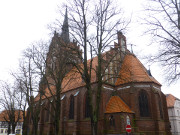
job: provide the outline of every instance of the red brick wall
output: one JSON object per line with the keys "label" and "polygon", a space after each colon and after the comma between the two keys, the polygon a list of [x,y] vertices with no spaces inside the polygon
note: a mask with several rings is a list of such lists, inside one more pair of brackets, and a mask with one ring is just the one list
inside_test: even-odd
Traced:
{"label": "red brick wall", "polygon": [[[122,89],[115,92],[111,90],[103,89],[102,95],[101,98],[102,98],[100,108],[98,128],[99,135],[101,134],[108,133],[124,133],[126,124],[125,122],[127,114],[126,113],[121,113],[113,114],[115,118],[115,123],[116,127],[111,127],[108,125],[109,123],[108,119],[110,115],[111,114],[104,114],[106,106],[112,94],[117,95],[127,104],[134,113],[135,114],[128,114],[129,115],[131,120],[132,130],[135,133],[143,133],[147,135],[154,134],[158,134],[165,133],[165,131],[168,135],[170,130],[169,127],[169,121],[168,117],[166,104],[165,97],[163,93],[155,89],[151,86],[155,84],[152,84],[142,83],[142,85],[150,85],[151,87],[142,88],[134,87],[133,86],[136,84],[129,84],[127,85],[132,87],[125,89]],[[75,90],[64,93],[62,95],[66,94],[65,98],[60,102],[62,102],[61,109],[62,107],[61,114],[61,123],[60,127],[61,133],[65,133],[71,135],[74,133],[81,135],[86,135],[90,134],[91,128],[90,119],[84,117],[84,110],[85,108],[84,103],[85,101],[86,89],[83,87]],[[138,99],[139,93],[141,90],[145,90],[147,92],[149,104],[150,117],[146,117],[144,118],[140,116],[139,109],[139,104]],[[78,91],[80,91],[78,95],[74,97],[74,118],[75,119],[71,120],[68,118],[69,114],[69,102],[70,96],[75,94]],[[43,129],[42,134],[46,134],[52,132],[49,130],[53,129],[52,124],[50,127],[50,123],[45,123],[40,127]],[[158,98],[161,98],[163,111],[163,119],[160,118],[160,112],[158,104]],[[95,90],[96,86],[94,83],[93,87]],[[41,116],[43,116],[44,115],[42,111]],[[64,117],[66,117],[66,119],[64,122]],[[43,122],[43,120],[41,117],[41,122]],[[110,87],[112,86],[107,86]]]}

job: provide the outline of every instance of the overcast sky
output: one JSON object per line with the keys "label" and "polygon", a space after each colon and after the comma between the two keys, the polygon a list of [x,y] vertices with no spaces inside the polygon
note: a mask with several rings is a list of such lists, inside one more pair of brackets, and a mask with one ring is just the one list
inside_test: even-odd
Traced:
{"label": "overcast sky", "polygon": [[[21,56],[22,51],[33,42],[41,39],[45,40],[49,39],[50,30],[48,30],[47,25],[54,21],[57,17],[61,16],[58,13],[58,7],[62,2],[62,0],[1,0],[0,3],[0,80],[7,80],[10,78],[9,71],[14,70],[18,67],[18,61]],[[143,4],[144,0],[118,0],[120,6],[124,8],[127,16],[130,16],[132,13],[132,23],[131,27],[128,32],[125,36],[127,37],[127,42],[137,45],[133,47],[134,52],[140,59],[143,64],[145,64],[143,60],[139,56],[145,55],[151,51],[153,52],[156,51],[152,49],[150,50],[147,42],[147,38],[144,37],[142,32],[143,28],[141,25],[137,25],[136,21],[139,15],[142,14],[141,9],[141,4]],[[165,94],[170,93],[179,98],[180,98],[180,84],[172,85],[167,87],[163,79],[163,73],[160,67],[154,64],[150,66],[152,74],[162,85],[162,90]],[[146,65],[147,69],[149,67]]]}

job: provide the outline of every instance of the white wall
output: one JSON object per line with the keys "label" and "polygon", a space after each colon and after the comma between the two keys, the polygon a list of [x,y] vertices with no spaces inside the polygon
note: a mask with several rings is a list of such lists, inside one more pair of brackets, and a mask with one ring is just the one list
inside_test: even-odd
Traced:
{"label": "white wall", "polygon": [[[4,126],[1,122],[2,125],[0,127],[0,135],[7,135],[7,125],[5,123]],[[16,130],[20,129],[20,134],[17,135],[22,135],[22,123],[17,123],[20,124],[16,126],[15,132],[16,134]]]}
{"label": "white wall", "polygon": [[175,103],[174,107],[170,108],[168,108],[168,112],[169,118],[171,125],[171,131],[173,135],[180,135],[180,100],[176,100]]}

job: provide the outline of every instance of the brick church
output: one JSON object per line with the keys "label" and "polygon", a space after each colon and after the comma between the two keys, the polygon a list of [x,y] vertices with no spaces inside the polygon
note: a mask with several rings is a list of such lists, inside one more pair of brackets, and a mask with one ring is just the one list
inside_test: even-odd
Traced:
{"label": "brick church", "polygon": [[[103,77],[103,80],[108,79],[103,85],[98,125],[98,134],[104,135],[121,134],[126,134],[126,125],[131,125],[131,134],[142,135],[170,135],[170,126],[167,109],[166,103],[166,99],[165,95],[161,92],[161,85],[152,75],[150,71],[146,69],[137,57],[127,49],[125,36],[120,32],[118,32],[117,35],[118,42],[108,51],[102,54],[107,61],[110,56],[119,50],[120,50],[110,63],[108,67],[105,71],[108,74]],[[60,128],[61,134],[72,135],[86,135],[90,134],[91,127],[88,109],[87,92],[84,81],[82,80],[81,76],[78,72],[74,73],[74,67],[71,67],[66,76],[68,77],[62,81],[63,88],[61,94],[61,109]],[[41,109],[38,131],[43,135],[48,135],[53,134],[53,120],[44,109]],[[74,42],[70,42],[69,35],[67,12],[66,13],[61,34],[55,33],[49,48],[53,48],[53,44],[55,37],[64,40],[67,44],[72,44],[75,48],[80,49],[78,45]],[[94,72],[91,79],[92,85],[95,89],[97,83],[96,76],[95,72]],[[92,66],[96,67],[98,58],[96,57],[93,58]],[[44,98],[42,101],[44,105],[49,105],[48,101],[54,101]],[[30,121],[28,125],[30,133],[32,130],[32,124]],[[34,98],[37,103],[39,100],[39,94]],[[81,64],[81,60],[75,59],[77,63]],[[119,77],[112,77],[111,73],[115,74]],[[48,92],[48,87],[43,90]],[[66,85],[66,81],[69,81],[68,85]],[[49,99],[52,97],[49,94]]]}

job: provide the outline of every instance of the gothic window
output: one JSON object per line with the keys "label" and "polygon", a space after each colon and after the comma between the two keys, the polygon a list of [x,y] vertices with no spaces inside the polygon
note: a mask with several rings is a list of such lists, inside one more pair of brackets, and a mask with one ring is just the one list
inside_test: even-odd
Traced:
{"label": "gothic window", "polygon": [[29,121],[31,125],[32,123],[32,114],[30,114]]}
{"label": "gothic window", "polygon": [[58,59],[54,56],[52,56],[51,61],[51,70],[55,70],[56,66],[56,59]]}
{"label": "gothic window", "polygon": [[70,100],[69,113],[69,119],[74,119],[74,96],[72,95],[70,96]]}
{"label": "gothic window", "polygon": [[177,116],[180,116],[179,114],[180,114],[179,110],[177,110]]}
{"label": "gothic window", "polygon": [[142,90],[139,95],[139,106],[140,116],[142,117],[146,117],[150,116],[149,110],[148,99],[147,93],[143,90]]}
{"label": "gothic window", "polygon": [[108,74],[109,70],[108,72],[108,66],[105,70],[105,74],[104,78],[105,82],[108,78]]}
{"label": "gothic window", "polygon": [[128,125],[132,125],[130,123],[130,119],[128,115],[127,115],[126,120],[126,124]]}
{"label": "gothic window", "polygon": [[90,116],[90,107],[88,99],[88,95],[86,93],[85,102],[85,118],[89,118]]}
{"label": "gothic window", "polygon": [[125,52],[126,46],[125,48],[125,43],[124,39],[121,39],[121,42],[122,52]]}
{"label": "gothic window", "polygon": [[159,108],[160,114],[160,118],[163,119],[163,115],[162,106],[160,95],[159,97]]}
{"label": "gothic window", "polygon": [[44,111],[45,113],[44,107],[42,107],[40,115],[40,122],[43,123],[44,123]]}
{"label": "gothic window", "polygon": [[115,127],[115,120],[112,114],[109,118],[110,123],[110,127],[111,126]]}
{"label": "gothic window", "polygon": [[45,109],[46,111],[45,118],[45,122],[49,122],[49,112],[48,108],[49,110],[49,105],[47,105]]}

